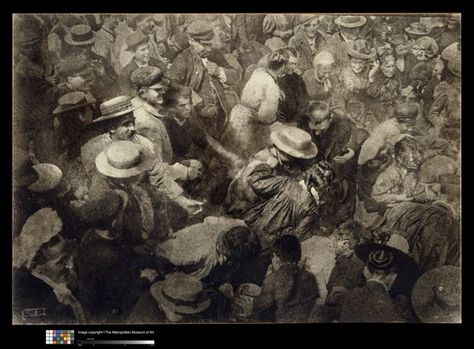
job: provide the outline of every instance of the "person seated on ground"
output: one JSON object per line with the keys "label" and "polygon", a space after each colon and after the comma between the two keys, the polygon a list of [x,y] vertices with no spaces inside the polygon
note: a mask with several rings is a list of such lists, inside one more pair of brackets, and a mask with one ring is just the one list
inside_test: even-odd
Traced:
{"label": "person seated on ground", "polygon": [[320,162],[302,173],[301,180],[283,175],[277,175],[271,167],[265,164],[257,165],[248,178],[248,183],[260,200],[244,214],[243,218],[249,227],[256,232],[260,239],[264,250],[269,248],[274,240],[280,235],[287,233],[291,233],[303,241],[313,235],[322,234],[318,229],[320,216],[319,208],[324,202],[331,187],[334,177],[334,173],[326,162]]}
{"label": "person seated on ground", "polygon": [[372,196],[375,200],[388,206],[393,206],[401,202],[413,201],[424,202],[434,201],[436,198],[436,193],[440,189],[433,185],[424,184],[419,181],[419,170],[422,163],[423,157],[419,144],[414,138],[403,134],[398,141],[396,141],[394,148],[394,160],[377,178],[372,190]]}
{"label": "person seated on ground", "polygon": [[201,281],[195,277],[179,272],[166,275],[164,280],[156,281],[139,299],[130,313],[126,323],[142,324],[175,323],[200,323],[213,320],[207,317],[206,314],[212,303],[207,291],[203,287]]}
{"label": "person seated on ground", "polygon": [[248,164],[239,171],[232,180],[229,186],[225,203],[228,208],[228,212],[233,215],[239,217],[257,202],[258,197],[249,185],[248,180],[250,174],[259,164],[267,164],[276,174],[293,175],[298,175],[308,166],[307,161],[315,158],[318,152],[317,148],[311,140],[311,136],[302,130],[291,126],[281,125],[273,130],[270,136],[272,146],[259,151],[250,158]]}
{"label": "person seated on ground", "polygon": [[352,132],[352,122],[342,113],[340,108],[331,106],[329,103],[322,101],[315,101],[309,103],[305,118],[299,123],[298,127],[308,132],[311,136],[318,149],[318,154],[314,161],[319,161],[323,160],[331,163],[335,156],[340,155],[346,148]]}
{"label": "person seated on ground", "polygon": [[203,222],[189,226],[171,234],[170,239],[158,244],[156,254],[158,259],[168,264],[169,270],[178,270],[195,277],[202,281],[205,285],[216,288],[228,282],[233,288],[245,282],[260,283],[263,279],[267,266],[258,268],[258,258],[261,248],[257,235],[249,230],[243,220],[229,218],[222,215],[222,217],[206,217]]}
{"label": "person seated on ground", "polygon": [[313,274],[298,266],[301,258],[301,244],[296,236],[284,234],[276,239],[273,245],[272,262],[262,286],[260,295],[255,298],[253,306],[253,314],[254,318],[260,321],[285,322],[306,322],[314,305],[319,297],[318,282]]}
{"label": "person seated on ground", "polygon": [[398,275],[400,269],[406,270],[407,266],[411,264],[411,259],[405,254],[398,250],[385,245],[370,243],[357,246],[355,250],[356,255],[366,264],[363,271],[366,281],[365,285],[353,289],[343,295],[340,300],[341,304],[340,313],[336,320],[340,322],[408,322],[403,315],[403,310],[390,295],[390,291]]}

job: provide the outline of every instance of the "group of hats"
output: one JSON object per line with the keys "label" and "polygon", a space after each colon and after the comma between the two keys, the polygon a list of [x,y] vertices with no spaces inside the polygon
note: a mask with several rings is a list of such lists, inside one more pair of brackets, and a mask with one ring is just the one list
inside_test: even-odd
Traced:
{"label": "group of hats", "polygon": [[[426,323],[447,323],[460,322],[461,289],[460,274],[460,268],[456,266],[441,266],[430,270],[424,273],[415,283],[411,294],[411,302],[416,315],[421,322]],[[379,270],[388,271],[392,270],[412,272],[416,270],[417,266],[416,262],[409,254],[409,246],[407,240],[396,234],[392,234],[389,241],[385,244],[371,243],[361,244],[354,249],[357,257],[373,268]]]}

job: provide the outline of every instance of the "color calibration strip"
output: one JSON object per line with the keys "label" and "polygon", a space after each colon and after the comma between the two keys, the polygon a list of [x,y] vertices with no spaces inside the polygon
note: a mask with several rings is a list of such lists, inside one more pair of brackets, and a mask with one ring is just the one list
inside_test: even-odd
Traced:
{"label": "color calibration strip", "polygon": [[67,344],[74,344],[74,330],[46,330],[46,344],[56,345]]}

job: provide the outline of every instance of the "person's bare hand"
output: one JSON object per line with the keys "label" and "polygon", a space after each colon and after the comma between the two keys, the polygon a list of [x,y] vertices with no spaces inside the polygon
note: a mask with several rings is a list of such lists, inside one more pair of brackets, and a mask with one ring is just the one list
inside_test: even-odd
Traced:
{"label": "person's bare hand", "polygon": [[200,177],[201,176],[201,172],[200,170],[195,168],[191,166],[187,168],[187,176],[188,180],[194,180]]}

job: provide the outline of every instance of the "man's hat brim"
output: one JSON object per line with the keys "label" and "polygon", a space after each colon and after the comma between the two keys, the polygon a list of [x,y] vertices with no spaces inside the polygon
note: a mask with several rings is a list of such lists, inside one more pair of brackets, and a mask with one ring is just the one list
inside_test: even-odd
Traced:
{"label": "man's hat brim", "polygon": [[425,36],[429,34],[431,32],[429,31],[428,30],[423,32],[417,31],[415,31],[409,27],[407,28],[405,28],[405,32],[409,33],[408,34],[420,36]]}
{"label": "man's hat brim", "polygon": [[374,48],[372,48],[369,54],[363,54],[352,49],[353,48],[348,48],[347,50],[347,54],[352,57],[360,59],[371,59],[375,57],[376,55],[376,49]]}
{"label": "man's hat brim", "polygon": [[93,121],[93,123],[97,123],[108,120],[112,119],[117,118],[126,114],[132,112],[138,108],[138,106],[133,106],[131,107],[126,109],[118,112],[109,114],[103,115]]}
{"label": "man's hat brim", "polygon": [[289,146],[282,141],[281,140],[276,132],[270,134],[270,136],[271,140],[276,147],[283,152],[295,158],[302,159],[311,159],[316,157],[318,153],[318,149],[314,143],[310,146],[312,147],[306,151],[300,151]]}
{"label": "man's hat brim", "polygon": [[119,169],[114,167],[110,165],[107,159],[106,150],[103,151],[96,157],[95,162],[98,172],[108,177],[115,178],[128,178],[136,176],[150,170],[153,165],[155,161],[153,154],[149,149],[144,146],[141,146],[141,152],[144,156],[143,161],[139,164],[131,168],[127,169]]}
{"label": "man's hat brim", "polygon": [[367,19],[365,17],[361,16],[360,15],[359,21],[352,23],[345,23],[341,21],[342,19],[342,17],[340,17],[336,18],[335,22],[338,26],[346,28],[355,28],[360,27],[366,24],[367,23]]}
{"label": "man's hat brim", "polygon": [[95,98],[94,100],[90,99],[84,103],[76,105],[74,105],[66,107],[61,105],[55,108],[53,112],[53,114],[59,114],[63,113],[77,109],[90,105],[96,102]]}
{"label": "man's hat brim", "polygon": [[158,303],[163,304],[167,308],[168,308],[174,312],[181,314],[197,314],[202,312],[209,308],[211,301],[209,298],[204,300],[193,307],[189,306],[181,305],[177,305],[166,298],[163,294],[163,287],[166,281],[158,281],[153,284],[150,289],[150,292],[154,298]]}
{"label": "man's hat brim", "polygon": [[397,270],[402,271],[409,271],[416,272],[418,266],[415,260],[409,255],[393,247],[381,244],[373,243],[365,243],[359,245],[355,247],[355,253],[358,258],[366,263],[368,262],[369,254],[378,250],[383,250],[391,253],[394,258],[393,265]]}

